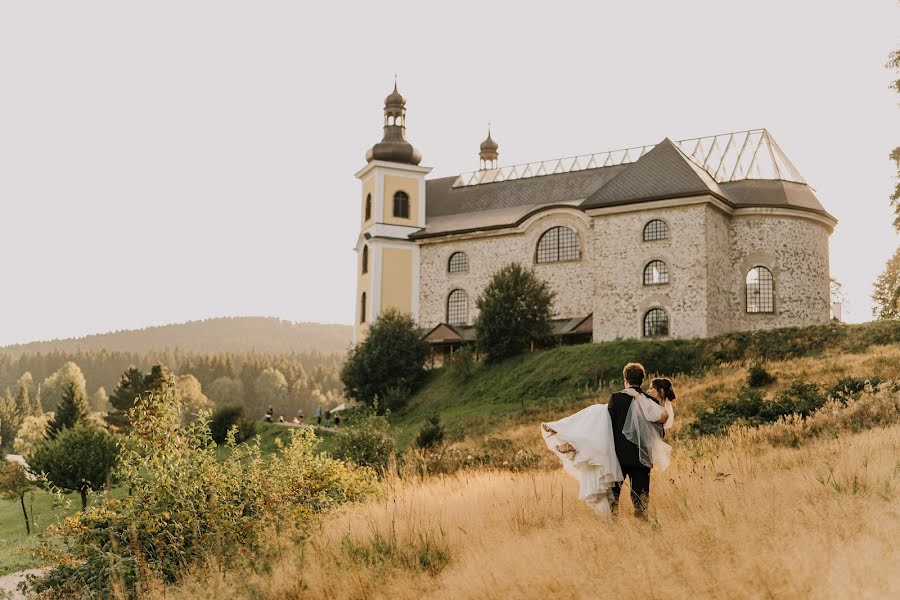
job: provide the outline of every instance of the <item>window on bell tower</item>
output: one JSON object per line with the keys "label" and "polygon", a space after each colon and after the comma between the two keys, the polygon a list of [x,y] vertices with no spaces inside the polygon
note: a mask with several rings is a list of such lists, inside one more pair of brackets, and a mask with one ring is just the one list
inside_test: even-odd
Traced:
{"label": "window on bell tower", "polygon": [[397,191],[393,197],[393,217],[408,219],[410,214],[409,197],[404,191]]}
{"label": "window on bell tower", "polygon": [[371,219],[372,207],[372,199],[371,194],[368,194],[366,198],[365,205],[365,221],[369,221]]}
{"label": "window on bell tower", "polygon": [[369,255],[368,246],[364,246],[362,253],[362,265],[361,270],[362,274],[367,274],[368,270]]}

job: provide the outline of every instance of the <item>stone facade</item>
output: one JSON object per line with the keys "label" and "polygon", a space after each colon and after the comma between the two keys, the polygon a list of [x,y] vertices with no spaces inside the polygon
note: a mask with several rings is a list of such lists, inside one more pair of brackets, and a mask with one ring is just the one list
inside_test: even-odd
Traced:
{"label": "stone facade", "polygon": [[[828,227],[812,218],[774,214],[735,214],[708,198],[697,197],[660,205],[640,205],[587,213],[574,209],[554,208],[538,214],[516,228],[422,240],[420,244],[420,325],[427,330],[447,320],[447,299],[452,290],[463,289],[468,297],[467,323],[472,325],[478,313],[474,302],[495,272],[513,260],[531,268],[556,291],[555,316],[562,317],[594,315],[594,341],[642,337],[644,315],[653,308],[662,308],[668,315],[670,337],[686,338],[712,336],[735,330],[811,325],[826,322],[829,317]],[[575,261],[535,264],[535,253],[540,235],[559,224],[573,229],[580,240],[581,258]],[[775,278],[775,312],[771,314],[747,314],[745,304],[747,271],[758,265],[769,267]],[[644,285],[644,267],[652,260],[661,260],[668,266],[668,283]],[[643,241],[644,226],[654,218],[664,221],[670,230],[668,240]],[[460,251],[467,254],[469,268],[467,272],[449,273],[449,256]]]}

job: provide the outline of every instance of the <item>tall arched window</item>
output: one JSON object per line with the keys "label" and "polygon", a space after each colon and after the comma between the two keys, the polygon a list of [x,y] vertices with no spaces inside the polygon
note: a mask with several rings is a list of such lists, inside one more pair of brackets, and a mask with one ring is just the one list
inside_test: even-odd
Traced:
{"label": "tall arched window", "polygon": [[366,323],[366,294],[364,291],[361,295],[360,312],[360,323]]}
{"label": "tall arched window", "polygon": [[774,279],[770,270],[762,266],[755,266],[747,273],[746,280],[746,311],[749,313],[774,313]]}
{"label": "tall arched window", "polygon": [[645,266],[643,274],[643,285],[659,285],[669,283],[667,266],[663,261],[657,260],[653,260]]}
{"label": "tall arched window", "polygon": [[404,191],[397,191],[393,197],[393,217],[409,219],[410,210],[409,203],[409,197]]}
{"label": "tall arched window", "polygon": [[362,266],[361,270],[362,274],[367,274],[368,270],[369,255],[368,246],[364,246],[362,253]]}
{"label": "tall arched window", "polygon": [[664,337],[669,335],[669,319],[667,314],[663,309],[657,308],[653,308],[646,313],[644,317],[643,328],[643,336],[648,338],[659,337]]}
{"label": "tall arched window", "polygon": [[366,198],[365,205],[365,221],[371,220],[372,204],[372,199],[371,194],[368,194]]}
{"label": "tall arched window", "polygon": [[463,252],[455,252],[449,257],[448,267],[448,271],[452,273],[455,272],[463,272],[468,271],[469,267],[467,255]]}
{"label": "tall arched window", "polygon": [[577,235],[572,229],[562,226],[556,226],[547,230],[539,239],[536,252],[536,263],[545,263],[576,260],[580,258],[580,247]]}
{"label": "tall arched window", "polygon": [[649,241],[663,240],[669,238],[669,229],[667,224],[663,220],[650,220],[645,226],[643,232],[643,241]]}
{"label": "tall arched window", "polygon": [[465,291],[460,289],[456,289],[449,294],[447,304],[447,324],[467,324],[468,318],[468,308],[467,295]]}

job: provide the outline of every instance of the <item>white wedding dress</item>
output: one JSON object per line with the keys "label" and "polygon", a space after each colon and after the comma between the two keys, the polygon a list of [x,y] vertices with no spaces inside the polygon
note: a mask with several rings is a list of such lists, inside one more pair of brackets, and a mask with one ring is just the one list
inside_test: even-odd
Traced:
{"label": "white wedding dress", "polygon": [[[550,450],[559,457],[566,472],[579,481],[579,498],[600,514],[609,514],[613,486],[624,479],[615,451],[611,419],[606,404],[595,404],[558,421],[541,424],[541,429],[544,440]],[[672,421],[671,404],[663,408],[647,397],[642,396],[631,402],[623,431],[624,436],[637,445],[642,463],[665,470],[670,462],[671,446],[662,441],[655,424],[662,416],[664,411],[669,413]]]}

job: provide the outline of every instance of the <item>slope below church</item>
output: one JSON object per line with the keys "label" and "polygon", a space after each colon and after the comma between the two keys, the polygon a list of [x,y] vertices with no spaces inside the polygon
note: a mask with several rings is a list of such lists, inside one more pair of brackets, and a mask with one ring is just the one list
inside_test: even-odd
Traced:
{"label": "slope below church", "polygon": [[354,340],[358,340],[382,311],[391,307],[412,315],[435,346],[451,347],[474,338],[475,299],[496,271],[513,260],[531,268],[556,291],[554,333],[562,340],[601,341],[619,338],[706,337],[733,331],[819,324],[830,319],[829,237],[836,223],[766,129],[674,141],[667,138],[654,145],[499,168],[499,148],[490,135],[480,146],[480,170],[448,178],[426,179],[431,168],[419,166],[422,156],[406,139],[406,101],[395,89],[385,100],[384,139],[367,152],[367,164],[356,175],[362,184]]}

